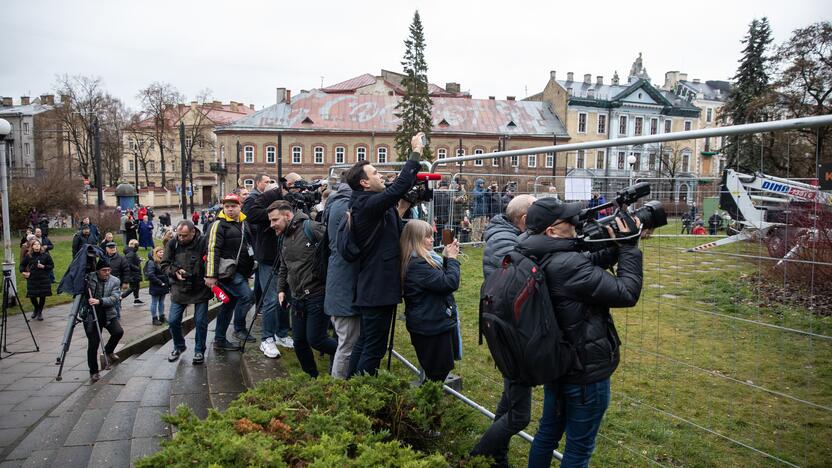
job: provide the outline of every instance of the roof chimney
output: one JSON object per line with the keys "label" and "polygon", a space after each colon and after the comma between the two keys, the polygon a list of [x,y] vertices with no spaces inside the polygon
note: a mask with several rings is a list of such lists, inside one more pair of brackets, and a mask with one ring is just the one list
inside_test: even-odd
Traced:
{"label": "roof chimney", "polygon": [[495,100],[495,96],[488,96],[488,99],[491,100]]}
{"label": "roof chimney", "polygon": [[21,99],[21,105],[24,106],[29,105],[30,103],[30,97],[28,96],[22,96]]}
{"label": "roof chimney", "polygon": [[230,108],[232,112],[237,112],[238,110],[238,103],[234,101],[230,101]]}
{"label": "roof chimney", "polygon": [[552,81],[556,81],[556,72],[555,70],[551,70],[550,73],[550,80]]}
{"label": "roof chimney", "polygon": [[69,104],[70,100],[70,96],[68,95],[62,94],[61,96],[60,94],[61,103],[64,104]]}
{"label": "roof chimney", "polygon": [[250,104],[249,106],[250,110],[255,110],[255,108],[254,104]]}
{"label": "roof chimney", "polygon": [[513,101],[515,100],[515,96],[507,96],[506,100],[507,99],[509,101]]}
{"label": "roof chimney", "polygon": [[585,73],[583,82],[586,84],[591,84],[591,74],[586,74]]}
{"label": "roof chimney", "polygon": [[603,76],[600,76],[600,75],[596,77],[596,85],[601,86],[603,85]]}
{"label": "roof chimney", "polygon": [[12,97],[2,97],[2,105],[5,107],[9,107],[13,106],[13,101]]}
{"label": "roof chimney", "polygon": [[461,87],[459,83],[453,82],[450,82],[446,83],[446,91],[450,93],[460,93]]}
{"label": "roof chimney", "polygon": [[198,105],[198,101],[191,101],[190,104],[191,109],[196,109]]}
{"label": "roof chimney", "polygon": [[679,76],[679,80],[682,81],[687,81],[688,78],[688,74],[686,73],[680,73]]}
{"label": "roof chimney", "polygon": [[572,72],[567,72],[567,82],[571,82],[573,81],[574,73]]}
{"label": "roof chimney", "polygon": [[49,94],[45,94],[40,96],[41,102],[41,104],[46,105],[54,105],[54,95]]}
{"label": "roof chimney", "polygon": [[277,104],[281,103],[285,101],[286,88],[283,88],[280,87],[276,88],[276,102]]}
{"label": "roof chimney", "polygon": [[291,91],[292,90],[286,89],[285,94],[285,101],[287,104],[291,104]]}
{"label": "roof chimney", "polygon": [[694,78],[693,81],[694,84],[698,84],[700,83],[700,79],[696,78]]}

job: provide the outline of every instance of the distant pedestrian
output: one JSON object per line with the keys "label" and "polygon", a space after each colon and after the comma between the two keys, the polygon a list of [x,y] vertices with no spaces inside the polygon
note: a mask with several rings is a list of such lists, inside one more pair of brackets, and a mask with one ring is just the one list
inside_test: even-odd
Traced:
{"label": "distant pedestrian", "polygon": [[153,228],[154,226],[146,214],[141,220],[138,227],[139,241],[139,246],[147,249],[151,249],[154,247],[153,236]]}
{"label": "distant pedestrian", "polygon": [[695,223],[693,228],[691,232],[691,234],[696,235],[705,235],[708,233],[707,232],[702,221],[700,220]]}
{"label": "distant pedestrian", "polygon": [[87,225],[82,225],[78,233],[76,233],[73,239],[72,246],[72,253],[73,259],[78,251],[85,247],[87,245],[96,245],[95,239],[91,235],[90,227]]}
{"label": "distant pedestrian", "polygon": [[162,247],[155,247],[152,252],[152,257],[146,264],[144,268],[144,274],[150,284],[149,291],[151,298],[151,302],[150,309],[153,325],[161,325],[166,322],[164,303],[166,295],[170,292],[170,278],[164,273],[160,265],[164,250]]}
{"label": "distant pedestrian", "polygon": [[54,267],[53,261],[49,253],[43,249],[39,240],[34,239],[28,242],[28,252],[26,256],[21,259],[20,270],[23,276],[27,281],[27,291],[26,295],[32,303],[34,309],[31,319],[43,321],[42,313],[44,308],[46,297],[52,295],[51,286],[51,273]]}
{"label": "distant pedestrian", "polygon": [[81,224],[90,226],[90,232],[93,240],[92,244],[97,244],[101,239],[100,233],[97,225],[93,224],[88,216],[82,218]]}
{"label": "distant pedestrian", "polygon": [[142,279],[141,268],[141,260],[138,254],[138,241],[133,238],[124,249],[124,256],[126,260],[127,266],[125,274],[125,278],[121,278],[122,284],[127,283],[129,287],[120,295],[122,299],[127,297],[132,293],[134,297],[133,305],[144,304],[139,298],[140,283]]}
{"label": "distant pedestrian", "polygon": [[195,211],[192,214],[191,219],[194,224],[198,224],[200,217],[199,212]]}
{"label": "distant pedestrian", "polygon": [[722,225],[723,219],[718,213],[714,212],[708,219],[709,235],[717,235],[719,229]]}
{"label": "distant pedestrian", "polygon": [[134,216],[132,211],[128,211],[124,229],[125,229],[125,245],[128,244],[130,240],[137,240],[138,228],[138,223]]}
{"label": "distant pedestrian", "polygon": [[103,251],[105,249],[107,244],[113,242],[114,242],[114,235],[112,232],[109,232],[105,233],[104,238],[100,243],[99,245]]}

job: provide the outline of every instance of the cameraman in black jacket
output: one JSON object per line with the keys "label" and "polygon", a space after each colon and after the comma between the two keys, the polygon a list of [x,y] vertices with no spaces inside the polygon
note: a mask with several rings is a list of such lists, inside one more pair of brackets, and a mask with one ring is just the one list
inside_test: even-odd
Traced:
{"label": "cameraman in black jacket", "polygon": [[[577,215],[582,207],[577,203],[564,203],[554,198],[544,198],[535,202],[528,210],[526,222],[530,235],[520,242],[518,251],[542,263],[555,315],[566,339],[575,347],[580,363],[556,383],[545,386],[543,414],[529,454],[529,467],[550,466],[553,452],[567,427],[568,431],[562,466],[587,466],[595,446],[595,439],[610,398],[610,377],[618,366],[620,341],[608,308],[633,307],[638,301],[642,286],[642,254],[637,245],[638,238],[616,241],[618,246],[588,255],[581,251],[576,232]],[[641,226],[637,218],[628,225],[620,218],[615,218],[622,237],[629,237]],[[615,276],[606,270],[617,263],[618,267]],[[615,237],[613,230],[607,227],[610,237]]]}

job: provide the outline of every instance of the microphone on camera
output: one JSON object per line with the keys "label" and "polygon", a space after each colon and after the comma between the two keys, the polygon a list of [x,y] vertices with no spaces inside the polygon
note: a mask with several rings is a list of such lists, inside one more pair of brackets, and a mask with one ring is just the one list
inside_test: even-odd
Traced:
{"label": "microphone on camera", "polygon": [[437,173],[417,173],[415,178],[419,181],[435,181],[440,180],[442,179],[442,175]]}

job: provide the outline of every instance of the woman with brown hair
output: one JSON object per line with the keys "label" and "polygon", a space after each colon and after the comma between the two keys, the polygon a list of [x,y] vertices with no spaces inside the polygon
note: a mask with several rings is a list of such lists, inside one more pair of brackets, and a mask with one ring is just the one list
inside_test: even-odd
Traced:
{"label": "woman with brown hair", "polygon": [[454,357],[459,354],[457,335],[458,311],[453,294],[460,286],[460,265],[457,259],[459,252],[459,245],[457,241],[445,246],[442,257],[433,251],[433,229],[428,223],[420,220],[411,220],[406,223],[400,239],[401,257],[401,270],[405,308],[406,327],[409,333],[419,361],[428,380],[443,382],[454,366]]}
{"label": "woman with brown hair", "polygon": [[19,267],[22,274],[27,281],[27,296],[33,304],[34,309],[31,319],[43,321],[42,314],[46,297],[52,295],[51,286],[52,281],[50,274],[54,267],[53,261],[49,253],[43,249],[40,241],[33,239],[26,244],[26,254],[22,259]]}

